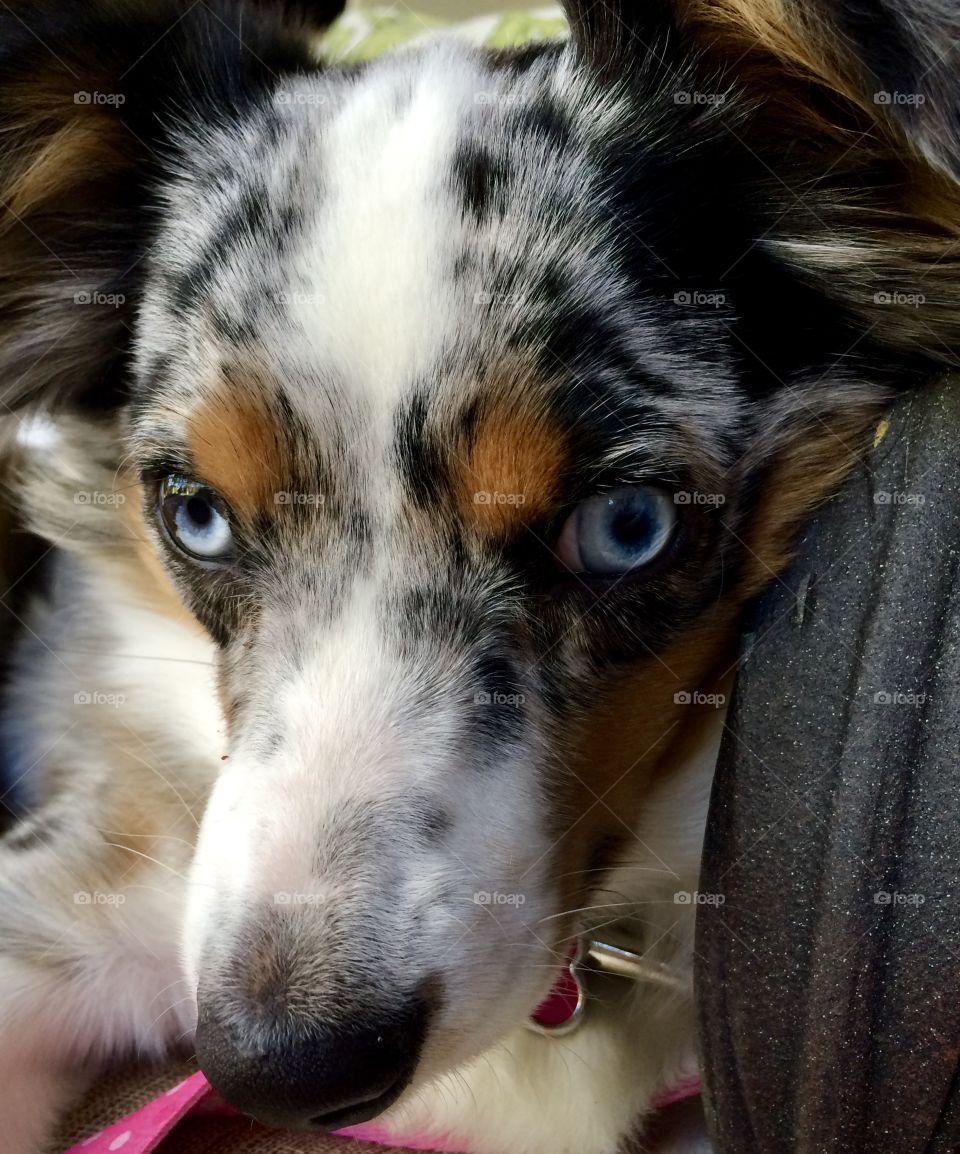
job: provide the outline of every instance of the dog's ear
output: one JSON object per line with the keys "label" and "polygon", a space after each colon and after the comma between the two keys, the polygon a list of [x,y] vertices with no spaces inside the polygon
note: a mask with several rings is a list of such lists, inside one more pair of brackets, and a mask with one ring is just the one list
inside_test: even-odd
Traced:
{"label": "dog's ear", "polygon": [[841,52],[848,58],[856,86],[877,109],[898,123],[909,140],[928,161],[956,179],[960,179],[960,6],[950,0],[818,0],[822,27],[832,30]]}
{"label": "dog's ear", "polygon": [[838,96],[860,107],[876,125],[893,126],[926,160],[956,178],[960,175],[960,7],[952,0],[674,0],[675,16],[690,49],[730,69],[760,97],[776,106],[799,101],[799,114],[806,119],[811,113],[810,85],[817,87],[826,102]]}
{"label": "dog's ear", "polygon": [[285,18],[321,28],[326,27],[341,15],[346,5],[346,0],[257,0],[261,5],[278,9]]}
{"label": "dog's ear", "polygon": [[665,0],[564,0],[564,10],[571,28],[572,41],[578,57],[592,68],[597,75],[614,81],[642,65],[664,63],[662,58],[667,49],[670,31],[674,25],[673,6]]}
{"label": "dog's ear", "polygon": [[176,163],[176,151],[186,125],[210,123],[259,99],[287,74],[313,66],[312,36],[317,26],[340,11],[342,0],[180,0],[14,0],[0,7],[0,401],[7,410],[33,400],[112,405],[123,392],[124,355],[155,223],[153,190],[162,167]]}
{"label": "dog's ear", "polygon": [[718,170],[718,185],[735,182],[725,216],[743,211],[750,241],[725,277],[747,320],[743,347],[785,385],[764,400],[764,417],[740,466],[759,509],[752,522],[748,584],[760,591],[786,562],[796,529],[836,487],[877,433],[880,410],[895,393],[923,383],[941,367],[960,368],[960,183],[957,178],[958,132],[957,8],[944,0],[676,0],[677,37],[704,90],[731,93],[712,123],[728,136],[732,154],[754,159],[739,175],[733,165]]}
{"label": "dog's ear", "polygon": [[895,353],[933,363],[960,365],[960,186],[956,174],[960,152],[957,105],[960,83],[957,59],[958,10],[945,0],[677,0],[678,33],[688,55],[737,87],[739,108],[747,113],[732,129],[773,178],[764,193],[776,210],[756,244],[853,317],[864,335]]}

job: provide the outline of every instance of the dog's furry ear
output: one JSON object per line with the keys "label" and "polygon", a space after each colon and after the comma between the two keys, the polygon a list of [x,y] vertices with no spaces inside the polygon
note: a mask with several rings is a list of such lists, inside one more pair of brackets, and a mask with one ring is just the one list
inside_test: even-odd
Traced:
{"label": "dog's furry ear", "polygon": [[665,50],[665,32],[673,26],[672,7],[664,0],[564,0],[564,10],[571,28],[572,40],[579,58],[590,65],[598,75],[615,80],[643,62],[649,63],[651,56],[656,64]]}
{"label": "dog's furry ear", "polygon": [[0,401],[8,410],[28,401],[67,398],[75,402],[109,406],[122,394],[124,355],[154,225],[152,190],[163,166],[176,163],[177,144],[185,124],[210,122],[262,98],[287,74],[313,66],[312,35],[318,25],[339,13],[343,0],[207,0],[193,6],[186,0],[14,0],[0,7]]}
{"label": "dog's furry ear", "polygon": [[[798,101],[798,85],[813,84],[860,107],[878,125],[891,127],[929,162],[955,178],[960,177],[960,7],[952,0],[673,0],[677,22],[684,32],[688,47],[732,69],[747,82],[765,79],[764,98],[780,106]],[[800,96],[801,116],[809,116],[811,101]]]}
{"label": "dog's furry ear", "polygon": [[[281,0],[281,10],[289,16],[301,19],[305,22],[320,27],[324,27],[328,25],[341,15],[346,5],[346,0]],[[275,0],[260,0],[260,2],[270,4]]]}
{"label": "dog's furry ear", "polygon": [[775,221],[756,242],[801,279],[849,313],[867,336],[896,353],[935,363],[960,366],[960,184],[954,175],[960,143],[956,130],[960,75],[952,65],[958,49],[950,44],[957,14],[938,27],[938,14],[947,0],[675,0],[679,37],[689,57],[737,87],[739,107],[748,113],[733,130],[775,178],[767,191],[775,201],[778,185],[786,192]]}
{"label": "dog's furry ear", "polygon": [[951,0],[818,0],[822,25],[849,60],[857,86],[876,107],[896,121],[922,155],[953,178],[960,179],[960,7]]}

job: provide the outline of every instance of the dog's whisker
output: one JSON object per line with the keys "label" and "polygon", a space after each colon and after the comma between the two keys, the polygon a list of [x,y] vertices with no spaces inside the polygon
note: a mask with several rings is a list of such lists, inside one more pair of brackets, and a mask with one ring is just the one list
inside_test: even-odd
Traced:
{"label": "dog's whisker", "polygon": [[186,995],[170,1004],[154,1018],[148,1026],[148,1030],[154,1026],[165,1016],[173,1010],[182,1005],[194,1001],[193,995]]}
{"label": "dog's whisker", "polygon": [[[160,859],[121,843],[109,842],[103,842],[106,846],[124,851],[157,865],[166,870],[174,876],[186,883],[190,880],[188,876],[180,872]],[[137,883],[126,888],[136,888],[149,889],[154,887],[148,887]]]}
{"label": "dog's whisker", "polygon": [[130,838],[142,838],[154,841],[170,841],[178,843],[190,849],[194,848],[194,842],[176,835],[151,832],[144,832],[116,830],[97,827],[97,832],[106,836]]}
{"label": "dog's whisker", "polygon": [[182,976],[175,979],[158,991],[151,1000],[149,1005],[152,1005],[158,998],[178,984],[186,983],[188,979],[184,976]]}
{"label": "dog's whisker", "polygon": [[650,899],[640,900],[633,900],[594,904],[563,911],[543,917],[535,924],[540,925],[546,922],[572,916],[576,914],[592,912],[596,910],[604,910],[627,907],[652,905],[660,903]]}
{"label": "dog's whisker", "polygon": [[141,654],[115,653],[97,649],[63,649],[59,651],[65,656],[89,656],[106,658],[112,660],[136,660],[193,665],[214,668],[216,662],[190,658],[183,658],[159,655]]}
{"label": "dog's whisker", "polygon": [[[116,746],[121,749],[140,763],[159,779],[172,792],[199,830],[199,820],[180,791],[168,777],[153,765],[131,749],[122,745],[119,741],[111,739]],[[150,753],[149,747],[141,739],[141,743]],[[129,725],[124,728],[130,729]]]}
{"label": "dog's whisker", "polygon": [[661,867],[639,863],[621,863],[608,867],[593,867],[569,871],[561,874],[554,875],[555,880],[562,880],[574,877],[586,876],[598,873],[615,875],[621,871],[630,871],[647,872],[671,878],[675,877],[675,872]]}

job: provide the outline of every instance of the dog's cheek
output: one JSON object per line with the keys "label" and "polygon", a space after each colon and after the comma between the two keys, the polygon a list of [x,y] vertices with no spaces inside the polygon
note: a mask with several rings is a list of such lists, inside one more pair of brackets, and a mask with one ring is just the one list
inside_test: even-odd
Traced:
{"label": "dog's cheek", "polygon": [[711,692],[714,681],[729,673],[735,662],[741,598],[733,589],[680,640],[656,656],[647,657],[623,668],[609,683],[569,737],[571,757],[567,768],[552,781],[556,824],[552,867],[561,884],[561,909],[578,909],[584,905],[623,849],[632,843],[645,801],[655,787],[696,748],[716,711]]}

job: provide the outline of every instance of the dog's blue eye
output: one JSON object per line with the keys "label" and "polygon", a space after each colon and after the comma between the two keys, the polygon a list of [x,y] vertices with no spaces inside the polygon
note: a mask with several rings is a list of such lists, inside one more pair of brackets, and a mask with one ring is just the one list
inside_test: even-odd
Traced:
{"label": "dog's blue eye", "polygon": [[233,553],[233,534],[223,503],[212,491],[184,477],[172,475],[163,480],[160,490],[160,512],[169,536],[180,549],[191,556],[206,561],[224,561]]}
{"label": "dog's blue eye", "polygon": [[568,519],[561,533],[556,550],[559,560],[569,569],[575,572],[599,576],[616,576],[644,568],[662,555],[672,543],[677,522],[677,509],[671,494],[653,486],[639,486],[619,489],[589,498],[578,506]]}

